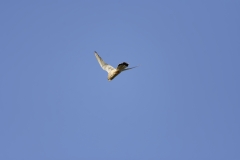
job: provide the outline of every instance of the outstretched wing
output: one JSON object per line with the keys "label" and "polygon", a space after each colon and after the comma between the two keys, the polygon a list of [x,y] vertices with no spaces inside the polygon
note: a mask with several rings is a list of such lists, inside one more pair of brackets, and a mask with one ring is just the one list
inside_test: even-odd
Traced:
{"label": "outstretched wing", "polygon": [[100,57],[96,51],[95,50],[95,54],[96,58],[103,70],[107,71],[108,73],[115,69],[115,68],[111,66],[104,62],[102,58]]}
{"label": "outstretched wing", "polygon": [[124,71],[132,69],[137,67],[139,66],[134,66],[136,67],[127,68],[122,71]]}

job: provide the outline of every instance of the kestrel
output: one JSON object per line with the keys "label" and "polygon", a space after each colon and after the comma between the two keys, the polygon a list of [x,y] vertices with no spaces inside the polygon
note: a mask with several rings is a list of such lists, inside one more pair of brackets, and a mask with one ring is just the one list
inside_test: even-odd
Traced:
{"label": "kestrel", "polygon": [[124,71],[137,67],[137,66],[131,68],[127,68],[129,64],[125,62],[119,64],[117,68],[115,68],[108,64],[104,62],[102,58],[100,57],[96,51],[95,50],[95,55],[97,59],[97,60],[102,68],[104,70],[108,72],[108,80],[110,81],[112,80],[123,71]]}

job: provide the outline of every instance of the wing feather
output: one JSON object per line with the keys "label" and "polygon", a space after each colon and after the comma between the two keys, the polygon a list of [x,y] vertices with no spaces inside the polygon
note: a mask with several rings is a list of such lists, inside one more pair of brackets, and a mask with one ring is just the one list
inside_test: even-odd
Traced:
{"label": "wing feather", "polygon": [[100,65],[102,69],[108,72],[108,73],[112,71],[113,70],[115,70],[115,68],[108,64],[104,62],[102,58],[100,57],[96,51],[95,50],[95,54],[96,58]]}
{"label": "wing feather", "polygon": [[124,71],[132,69],[137,67],[139,66],[134,66],[136,67],[127,68],[122,71]]}

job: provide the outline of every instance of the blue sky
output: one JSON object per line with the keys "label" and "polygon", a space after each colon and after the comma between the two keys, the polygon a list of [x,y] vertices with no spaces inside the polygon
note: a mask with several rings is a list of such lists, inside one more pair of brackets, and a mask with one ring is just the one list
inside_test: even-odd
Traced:
{"label": "blue sky", "polygon": [[[240,1],[228,0],[205,0],[201,1],[183,0],[162,1],[158,0],[142,1],[132,0],[112,1],[108,0],[96,1],[10,1],[2,0],[0,4],[0,116],[0,124],[1,128],[0,137],[0,159],[48,160],[57,159],[90,159],[117,160],[128,159],[147,160],[145,159],[157,160],[161,159],[168,160],[214,160],[235,160],[240,159],[240,129],[239,125],[240,103],[240,74],[239,70],[240,50]],[[94,55],[95,49],[105,61],[115,67],[120,63],[126,61],[132,66],[140,65],[138,68],[122,73],[111,82],[107,81],[107,73],[101,69]]]}

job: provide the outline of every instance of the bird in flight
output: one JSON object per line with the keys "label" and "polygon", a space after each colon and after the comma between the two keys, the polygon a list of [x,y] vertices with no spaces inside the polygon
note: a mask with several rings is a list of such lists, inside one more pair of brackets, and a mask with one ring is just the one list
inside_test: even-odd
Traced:
{"label": "bird in flight", "polygon": [[108,64],[104,62],[102,58],[100,57],[96,51],[95,50],[95,54],[96,58],[100,65],[102,69],[108,72],[108,81],[111,81],[112,80],[123,71],[124,71],[135,68],[136,67],[138,66],[133,67],[129,68],[127,68],[129,64],[125,62],[121,63],[116,67],[118,68],[115,68]]}

